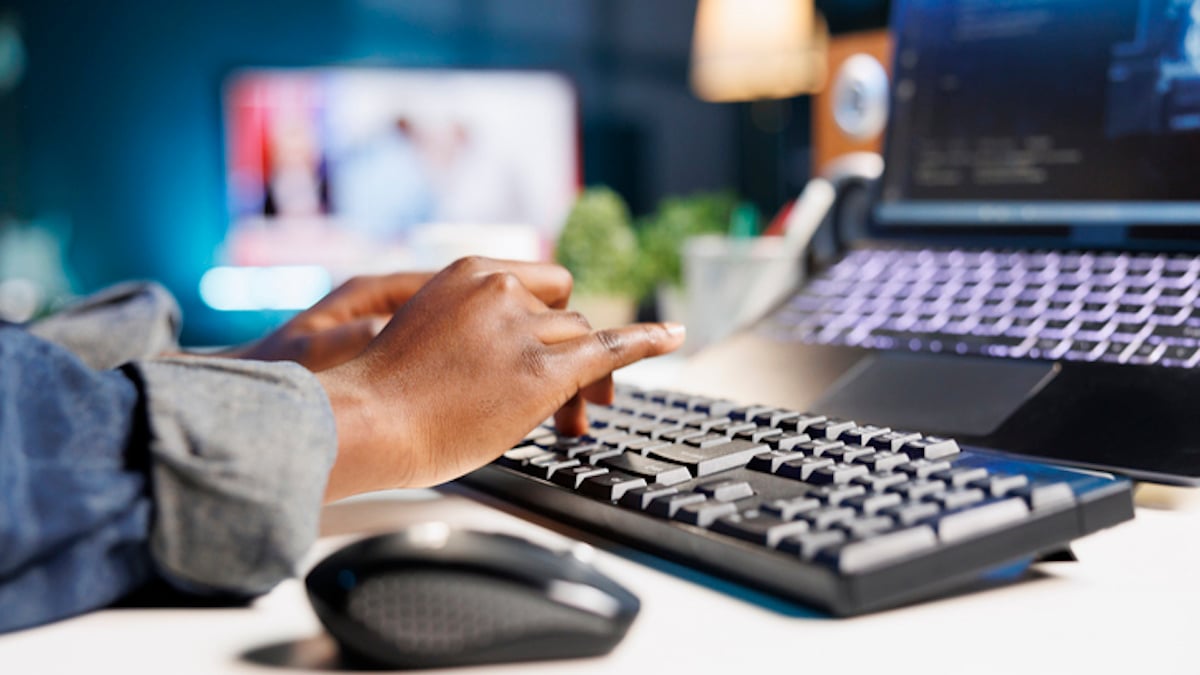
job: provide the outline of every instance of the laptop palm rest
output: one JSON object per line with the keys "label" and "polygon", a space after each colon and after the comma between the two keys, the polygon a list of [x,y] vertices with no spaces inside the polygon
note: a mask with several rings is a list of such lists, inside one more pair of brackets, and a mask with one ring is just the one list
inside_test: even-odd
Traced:
{"label": "laptop palm rest", "polygon": [[811,408],[826,414],[906,429],[917,429],[955,435],[986,436],[994,432],[1027,400],[1049,383],[1058,373],[1059,367],[1052,363],[885,352],[873,354],[865,358],[839,378]]}

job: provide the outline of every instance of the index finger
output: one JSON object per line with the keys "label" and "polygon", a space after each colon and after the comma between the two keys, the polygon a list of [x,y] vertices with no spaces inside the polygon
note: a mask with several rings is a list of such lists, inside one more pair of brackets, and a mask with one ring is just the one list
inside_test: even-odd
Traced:
{"label": "index finger", "polygon": [[352,278],[327,295],[313,306],[313,310],[327,313],[336,321],[345,321],[375,315],[392,315],[418,292],[436,273],[428,272],[402,272],[384,275],[365,275]]}
{"label": "index finger", "polygon": [[666,354],[678,348],[686,337],[685,327],[680,324],[668,322],[634,324],[618,328],[602,330],[568,341],[549,346],[550,358],[559,372],[570,373],[575,392],[607,376],[615,370],[645,358]]}

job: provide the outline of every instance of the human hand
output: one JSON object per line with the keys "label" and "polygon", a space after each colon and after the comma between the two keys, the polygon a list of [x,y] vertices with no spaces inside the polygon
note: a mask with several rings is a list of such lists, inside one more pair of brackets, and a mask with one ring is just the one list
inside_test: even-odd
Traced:
{"label": "human hand", "polygon": [[330,398],[338,428],[339,450],[326,492],[327,500],[382,488],[428,486],[450,480],[491,461],[555,411],[561,430],[577,433],[586,428],[580,397],[611,401],[610,372],[640,359],[672,351],[684,341],[683,327],[677,324],[641,324],[594,332],[579,313],[563,310],[572,283],[569,274],[561,266],[470,258],[460,260],[435,276],[409,300],[360,356],[318,375]]}
{"label": "human hand", "polygon": [[398,309],[402,306],[433,276],[433,271],[373,276],[361,276],[350,279],[310,308],[298,314],[277,330],[259,341],[224,354],[231,357],[270,361],[291,360],[315,372],[341,364],[359,355]]}

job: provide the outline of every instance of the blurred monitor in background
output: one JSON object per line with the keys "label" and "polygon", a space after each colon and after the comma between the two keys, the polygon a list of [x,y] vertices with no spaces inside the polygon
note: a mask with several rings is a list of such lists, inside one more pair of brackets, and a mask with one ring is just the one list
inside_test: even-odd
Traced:
{"label": "blurred monitor in background", "polygon": [[560,75],[538,72],[321,68],[294,70],[242,70],[230,76],[224,89],[227,191],[231,219],[220,258],[227,266],[258,268],[316,266],[328,271],[334,281],[354,274],[441,266],[467,252],[518,258],[545,258],[581,186],[577,103],[572,85]]}

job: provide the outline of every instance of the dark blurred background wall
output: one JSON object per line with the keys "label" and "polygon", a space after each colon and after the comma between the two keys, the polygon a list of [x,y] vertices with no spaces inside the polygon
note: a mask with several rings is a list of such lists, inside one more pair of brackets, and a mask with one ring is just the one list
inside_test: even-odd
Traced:
{"label": "dark blurred background wall", "polygon": [[[188,318],[188,342],[243,340],[264,326],[263,316],[219,315],[200,303],[196,281],[209,266],[226,227],[220,86],[228,72],[242,66],[307,66],[333,64],[550,69],[569,75],[579,89],[585,183],[611,185],[628,199],[635,213],[645,213],[663,196],[732,187],[770,213],[800,188],[809,173],[807,100],[787,101],[766,110],[747,104],[714,105],[696,100],[687,87],[687,70],[695,0],[171,0],[166,2],[7,0],[0,9],[19,24],[25,48],[25,74],[16,89],[0,96],[0,216],[57,219],[72,230],[68,258],[80,293],[129,277],[160,279],[178,295]],[[818,3],[835,33],[886,24],[886,0],[830,0]]]}

